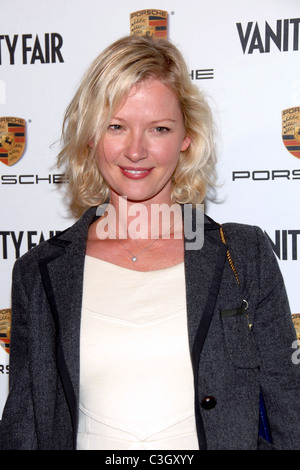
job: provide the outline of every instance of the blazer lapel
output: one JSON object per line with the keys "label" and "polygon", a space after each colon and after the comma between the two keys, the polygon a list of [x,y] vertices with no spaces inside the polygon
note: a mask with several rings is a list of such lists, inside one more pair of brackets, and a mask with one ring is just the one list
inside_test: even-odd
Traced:
{"label": "blazer lapel", "polygon": [[70,408],[74,432],[74,446],[76,446],[76,439],[78,418],[79,376],[80,326],[85,253],[88,229],[94,218],[96,209],[92,208],[86,212],[82,218],[68,230],[47,241],[52,248],[50,255],[39,262],[39,266],[44,287],[54,319],[56,330],[56,342],[57,362],[64,389]]}
{"label": "blazer lapel", "polygon": [[212,318],[220,287],[226,256],[227,248],[218,237],[213,236],[214,232],[218,231],[220,226],[209,218],[205,216],[204,233],[204,243],[202,249],[193,251],[188,249],[188,242],[185,246],[185,267],[188,331],[190,346],[192,363],[194,374],[195,398],[195,406],[196,424],[198,433],[200,449],[206,449],[207,447],[205,434],[200,409],[198,397],[198,375],[200,356]]}
{"label": "blazer lapel", "polygon": [[[185,244],[185,269],[186,291],[188,318],[188,326],[190,342],[190,348],[192,352],[198,347],[200,353],[208,330],[219,290],[222,275],[226,258],[227,246],[222,243],[218,233],[220,225],[205,216],[204,230],[205,234],[203,247],[198,250],[189,250],[187,240]],[[201,337],[197,333],[201,324]]]}

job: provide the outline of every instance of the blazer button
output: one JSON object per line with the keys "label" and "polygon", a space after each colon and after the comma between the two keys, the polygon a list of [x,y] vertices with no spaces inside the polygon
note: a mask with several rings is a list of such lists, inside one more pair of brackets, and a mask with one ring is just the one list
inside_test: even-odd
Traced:
{"label": "blazer button", "polygon": [[207,410],[213,409],[215,407],[217,403],[216,399],[212,396],[208,396],[204,397],[201,403],[201,407]]}

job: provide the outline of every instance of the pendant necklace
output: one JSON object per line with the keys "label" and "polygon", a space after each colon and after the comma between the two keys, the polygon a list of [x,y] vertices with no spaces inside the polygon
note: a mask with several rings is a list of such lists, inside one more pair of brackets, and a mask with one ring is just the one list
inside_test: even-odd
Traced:
{"label": "pendant necklace", "polygon": [[119,239],[119,240],[121,244],[126,250],[129,253],[131,257],[131,261],[134,262],[138,261],[138,257],[143,253],[149,249],[158,239],[155,239],[153,242],[138,253],[135,255],[127,248],[123,242]]}
{"label": "pendant necklace", "polygon": [[[119,241],[125,250],[130,254],[131,260],[133,262],[137,262],[140,255],[146,251],[152,246],[160,239],[158,238],[153,240],[151,244],[146,247],[136,254],[133,254],[121,240],[122,239],[118,238]],[[171,231],[174,226],[174,224],[173,224],[170,229],[163,233],[162,238],[168,231],[172,232]]]}

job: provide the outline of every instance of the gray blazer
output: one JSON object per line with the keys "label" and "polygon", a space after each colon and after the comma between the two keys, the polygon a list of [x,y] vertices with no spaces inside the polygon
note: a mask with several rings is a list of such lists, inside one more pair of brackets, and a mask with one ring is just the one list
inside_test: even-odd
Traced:
{"label": "gray blazer", "polygon": [[[236,224],[223,224],[226,240],[239,275],[240,285],[236,280],[226,255],[227,247],[221,242],[218,224],[205,216],[205,240],[202,250],[185,250],[185,270],[189,343],[194,373],[196,422],[200,449],[247,449],[268,448],[269,444],[258,438],[259,393],[262,388],[268,413],[274,446],[279,449],[300,449],[300,366],[292,363],[292,345],[296,337],[281,274],[269,243],[259,228]],[[79,389],[79,344],[84,261],[88,227],[95,219],[96,208],[91,208],[69,229],[34,248],[16,261],[13,273],[10,390],[0,426],[0,449],[76,449]],[[253,329],[249,328],[245,311],[241,308],[244,298],[248,303],[248,314]]]}

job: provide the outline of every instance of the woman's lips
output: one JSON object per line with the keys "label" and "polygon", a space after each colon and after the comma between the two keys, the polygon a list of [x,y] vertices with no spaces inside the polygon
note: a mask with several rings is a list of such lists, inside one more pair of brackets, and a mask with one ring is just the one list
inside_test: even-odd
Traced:
{"label": "woman's lips", "polygon": [[153,168],[136,168],[124,167],[120,167],[121,171],[127,178],[137,180],[142,179],[146,177],[151,173],[152,169]]}

